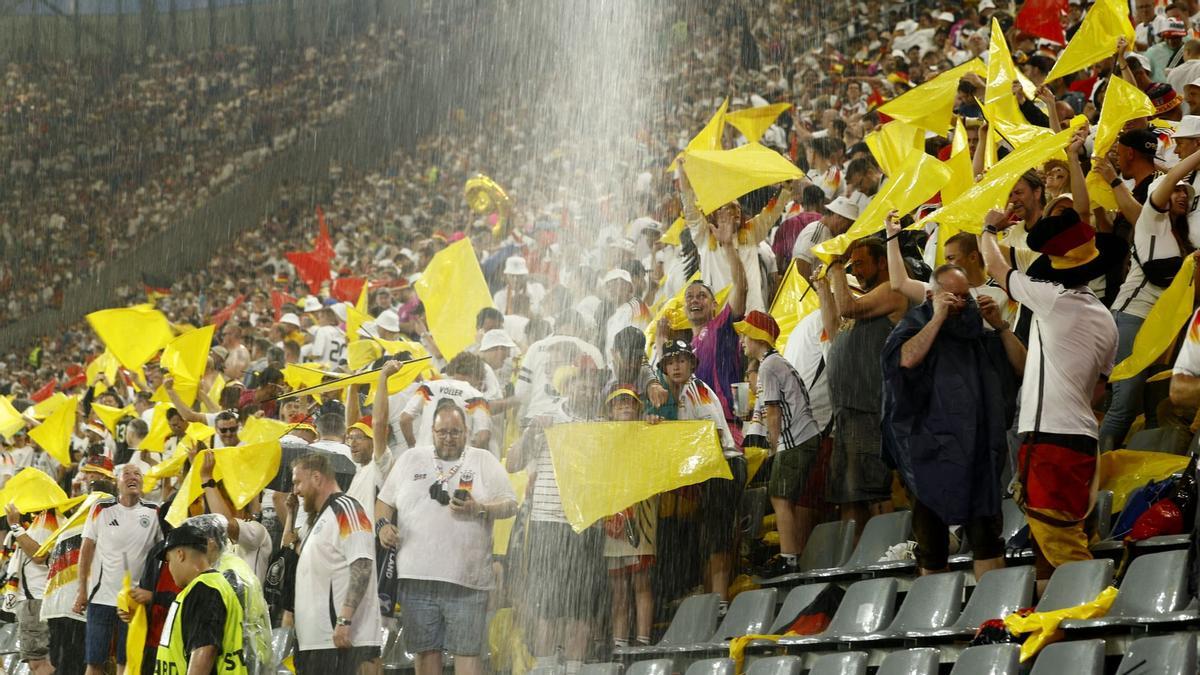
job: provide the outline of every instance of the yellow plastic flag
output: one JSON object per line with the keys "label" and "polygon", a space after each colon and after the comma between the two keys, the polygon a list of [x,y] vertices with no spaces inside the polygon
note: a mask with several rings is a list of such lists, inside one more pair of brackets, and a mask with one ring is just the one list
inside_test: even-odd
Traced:
{"label": "yellow plastic flag", "polygon": [[[1148,117],[1154,114],[1154,107],[1148,96],[1137,87],[1118,77],[1110,78],[1097,126],[1094,143],[1093,156],[1100,157],[1106,156],[1127,122],[1140,117]],[[1093,169],[1087,175],[1086,184],[1090,198],[1096,204],[1110,210],[1117,209],[1117,202],[1111,186]]]}
{"label": "yellow plastic flag", "polygon": [[[216,406],[220,406],[220,399],[226,383],[222,374],[218,373],[214,378],[213,383],[208,392],[207,398]],[[220,409],[212,409],[206,402],[203,405],[204,412],[220,412]]]}
{"label": "yellow plastic flag", "polygon": [[167,439],[173,434],[167,419],[167,411],[173,409],[168,403],[158,403],[154,409],[149,427],[147,436],[138,448],[143,451],[154,452],[164,452]]}
{"label": "yellow plastic flag", "polygon": [[[429,358],[405,362],[396,373],[389,377],[387,384],[388,394],[392,395],[403,390],[413,383],[419,377],[431,371],[432,367],[432,362]],[[374,371],[375,377],[365,398],[366,404],[373,404],[375,400],[378,371]]]}
{"label": "yellow plastic flag", "polygon": [[1013,185],[1027,171],[1042,164],[1067,145],[1078,127],[1084,121],[1080,116],[1071,121],[1070,126],[1052,137],[1025,145],[1011,153],[984,174],[980,181],[972,186],[956,199],[916,223],[913,227],[919,227],[931,220],[937,222],[939,228],[948,226],[954,231],[966,231],[978,234],[982,231],[984,217],[991,208],[1002,208],[1007,201]]}
{"label": "yellow plastic flag", "polygon": [[[281,447],[278,439],[246,445],[205,451],[213,453],[216,461],[212,477],[223,485],[235,508],[242,509],[260,493],[278,473],[281,460]],[[178,527],[188,516],[188,507],[204,493],[201,484],[201,456],[197,455],[187,475],[180,485],[180,494],[174,499],[166,517],[167,522]]]}
{"label": "yellow plastic flag", "polygon": [[1135,29],[1129,18],[1129,7],[1126,0],[1097,0],[1087,12],[1079,29],[1060,54],[1046,79],[1048,83],[1108,58],[1116,53],[1118,38],[1124,36],[1131,50],[1135,42]]}
{"label": "yellow plastic flag", "polygon": [[780,333],[776,343],[776,348],[782,351],[791,333],[802,319],[820,308],[818,295],[799,271],[794,259],[789,266],[772,302],[769,312],[779,325]]}
{"label": "yellow plastic flag", "polygon": [[354,307],[360,314],[369,315],[369,295],[368,291],[370,285],[369,278],[365,278],[358,297],[354,305]]}
{"label": "yellow plastic flag", "polygon": [[143,492],[150,492],[154,490],[159,481],[166,478],[178,476],[188,461],[188,451],[180,446],[170,458],[159,462],[144,472]]}
{"label": "yellow plastic flag", "polygon": [[112,353],[106,349],[102,354],[91,361],[88,365],[85,370],[88,386],[94,385],[100,374],[105,375],[109,383],[115,383],[115,379],[120,363]]}
{"label": "yellow plastic flag", "polygon": [[20,412],[18,412],[7,397],[0,397],[0,436],[10,437],[25,426],[26,423]]}
{"label": "yellow plastic flag", "polygon": [[1113,495],[1112,509],[1114,513],[1123,509],[1130,494],[1152,480],[1163,480],[1172,475],[1181,472],[1189,462],[1189,457],[1160,452],[1136,450],[1116,450],[1100,454],[1098,470],[1098,489],[1112,491]]}
{"label": "yellow plastic flag", "polygon": [[749,142],[758,142],[766,131],[774,124],[778,117],[793,106],[789,103],[779,103],[764,106],[745,109],[725,114],[725,120],[743,134]]}
{"label": "yellow plastic flag", "polygon": [[195,447],[200,443],[208,441],[216,432],[214,428],[206,424],[198,422],[191,422],[186,429],[184,439],[184,441],[189,443],[190,447]]}
{"label": "yellow plastic flag", "polygon": [[70,445],[76,421],[76,402],[75,398],[70,398],[40,424],[29,431],[29,436],[46,452],[64,466],[68,466],[72,463],[70,455]]}
{"label": "yellow plastic flag", "polygon": [[1020,148],[1026,144],[1052,137],[1053,133],[1050,129],[1030,124],[1020,110],[1014,97],[1010,96],[992,103],[983,105],[982,110],[989,124],[989,129],[993,129],[1016,149]]}
{"label": "yellow plastic flag", "polygon": [[1011,632],[1018,635],[1030,633],[1021,644],[1020,660],[1024,662],[1031,658],[1046,646],[1062,639],[1063,635],[1058,629],[1062,621],[1069,619],[1088,619],[1105,616],[1117,596],[1117,588],[1109,586],[1094,599],[1086,603],[1053,611],[1034,612],[1025,616],[1015,613],[1008,615],[1004,620],[1006,628]]}
{"label": "yellow plastic flag", "polygon": [[975,58],[943,73],[929,81],[879,106],[878,111],[895,120],[904,122],[944,137],[950,128],[959,83],[962,77],[972,72],[982,77],[986,75],[987,70],[981,59]]}
{"label": "yellow plastic flag", "polygon": [[891,176],[899,172],[910,155],[924,152],[924,129],[899,121],[892,121],[867,135],[865,142],[885,175]]}
{"label": "yellow plastic flag", "polygon": [[426,321],[435,343],[443,358],[449,361],[473,343],[475,339],[476,316],[481,309],[493,307],[492,297],[469,238],[451,244],[435,254],[414,287],[425,308]]}
{"label": "yellow plastic flag", "polygon": [[705,214],[711,213],[723,205],[759,188],[803,177],[803,172],[782,155],[758,143],[750,143],[731,150],[706,150],[686,151],[684,170],[695,193],[698,207]]}
{"label": "yellow plastic flag", "polygon": [[144,304],[125,308],[108,309],[90,313],[86,317],[88,322],[109,351],[129,370],[137,371],[174,338],[168,319],[151,305]]}
{"label": "yellow plastic flag", "polygon": [[61,392],[55,392],[51,396],[36,404],[26,411],[31,417],[40,420],[45,419],[67,402],[71,398]]}
{"label": "yellow plastic flag", "polygon": [[244,443],[254,444],[278,439],[287,434],[291,427],[289,423],[262,417],[253,416],[246,419],[239,436]]}
{"label": "yellow plastic flag", "polygon": [[282,371],[286,384],[293,389],[300,389],[319,385],[324,378],[326,374],[325,372],[305,365],[293,364],[288,364]]}
{"label": "yellow plastic flag", "polygon": [[125,666],[132,673],[140,673],[145,649],[148,630],[148,624],[145,606],[132,598],[132,584],[130,571],[126,570],[123,579],[122,586],[116,598],[117,608],[131,614],[131,619],[127,627],[127,636],[125,650],[127,660]]}
{"label": "yellow plastic flag", "polygon": [[[951,176],[941,191],[941,200],[943,204],[948,203],[959,197],[974,184],[974,171],[967,137],[961,119],[958,119],[952,146],[951,157],[944,163],[951,171]],[[944,226],[939,223],[936,232],[937,237],[936,250],[936,262],[939,266],[945,263],[945,242],[957,232],[950,224]]]}
{"label": "yellow plastic flag", "polygon": [[[1109,378],[1110,383],[1135,376],[1157,360],[1172,343],[1193,312],[1195,264],[1195,257],[1185,256],[1181,268],[1170,285],[1160,296],[1151,309],[1136,336],[1131,354],[1114,368]],[[1200,325],[1192,321],[1186,340],[1200,340]]]}
{"label": "yellow plastic flag", "polygon": [[128,405],[122,408],[118,408],[96,403],[92,403],[92,410],[94,413],[111,433],[115,434],[117,422],[125,416],[136,416],[137,414],[133,405]]}
{"label": "yellow plastic flag", "polygon": [[826,262],[845,252],[854,241],[883,229],[885,217],[890,210],[895,209],[902,215],[910,212],[925,202],[941,189],[950,178],[950,169],[934,157],[923,152],[910,155],[902,169],[888,180],[863,211],[853,225],[844,233],[813,247],[814,254]]}
{"label": "yellow plastic flag", "polygon": [[984,103],[991,104],[1006,98],[1013,98],[1012,86],[1013,82],[1019,82],[1027,99],[1032,100],[1036,97],[1036,88],[1016,67],[1012,60],[1011,53],[1002,29],[994,16],[991,23],[991,34],[989,44],[986,82],[987,84]]}
{"label": "yellow plastic flag", "polygon": [[160,361],[160,366],[170,372],[174,379],[174,389],[184,402],[193,407],[199,389],[200,381],[204,377],[215,328],[213,324],[184,333],[170,341],[164,349]]}
{"label": "yellow plastic flag", "polygon": [[374,320],[367,312],[359,310],[357,307],[346,303],[347,318],[346,321],[346,333],[349,344],[353,344],[360,339],[360,330],[363,325]]}
{"label": "yellow plastic flag", "polygon": [[598,520],[660,493],[713,478],[732,478],[718,441],[715,425],[710,421],[672,421],[653,425],[636,422],[595,422],[562,424],[547,428],[545,432],[552,458],[565,516],[578,533]]}
{"label": "yellow plastic flag", "polygon": [[39,469],[32,467],[26,467],[9,479],[0,493],[0,509],[13,503],[21,514],[47,510],[68,501],[68,496],[53,478]]}
{"label": "yellow plastic flag", "polygon": [[112,495],[102,492],[92,492],[86,496],[76,509],[57,530],[46,539],[35,554],[35,558],[47,555],[52,549],[64,532],[72,529],[81,527],[92,507],[101,500],[111,499]]}
{"label": "yellow plastic flag", "polygon": [[[728,101],[726,97],[719,108],[701,130],[690,140],[685,148],[685,152],[701,150],[722,150],[722,139],[724,130],[726,113],[728,106]],[[674,171],[677,166],[677,161],[673,161],[668,167],[668,171]]]}

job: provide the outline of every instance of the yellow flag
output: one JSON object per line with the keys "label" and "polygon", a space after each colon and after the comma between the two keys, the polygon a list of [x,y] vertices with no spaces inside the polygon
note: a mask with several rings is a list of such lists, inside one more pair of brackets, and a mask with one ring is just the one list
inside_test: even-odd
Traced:
{"label": "yellow flag", "polygon": [[972,186],[959,197],[918,222],[914,227],[919,227],[929,220],[937,222],[939,228],[948,226],[955,231],[966,231],[979,234],[982,230],[984,216],[991,208],[1001,208],[1006,204],[1013,185],[1027,170],[1039,166],[1066,146],[1083,120],[1077,116],[1069,127],[1050,138],[1028,144],[1011,153],[984,174],[979,182]]}
{"label": "yellow flag", "polygon": [[[277,439],[249,445],[203,451],[213,453],[216,461],[212,477],[223,484],[235,508],[242,509],[269,484],[278,472],[281,459],[281,447]],[[180,486],[180,494],[175,497],[166,517],[167,522],[176,527],[188,518],[188,507],[204,493],[201,484],[201,455],[197,455],[187,475]]]}
{"label": "yellow flag", "polygon": [[[1148,96],[1137,87],[1118,77],[1110,78],[1098,123],[1094,143],[1093,156],[1102,157],[1106,156],[1127,122],[1140,117],[1148,117],[1154,114],[1154,107]],[[1091,201],[1108,210],[1117,209],[1117,202],[1112,187],[1093,169],[1087,175],[1086,184]]]}
{"label": "yellow flag", "polygon": [[982,77],[986,75],[987,70],[981,59],[975,58],[941,74],[929,81],[920,85],[881,105],[878,110],[892,119],[904,122],[944,137],[950,127],[960,79],[968,73],[974,73]]}
{"label": "yellow flag", "polygon": [[879,129],[868,134],[864,140],[885,175],[891,176],[899,172],[911,154],[924,152],[924,129],[899,121],[893,121],[884,125]]}
{"label": "yellow flag", "polygon": [[1014,65],[1006,39],[998,21],[993,17],[991,24],[991,33],[988,51],[987,75],[986,80],[987,85],[984,103],[991,104],[1006,98],[1013,98],[1012,85],[1014,81],[1020,83],[1027,99],[1032,100],[1036,97],[1036,88]]}
{"label": "yellow flag", "polygon": [[25,421],[20,412],[18,412],[7,397],[0,396],[0,436],[10,437],[25,426]]}
{"label": "yellow flag", "polygon": [[941,190],[941,199],[943,203],[947,203],[957,198],[974,184],[974,174],[968,139],[962,120],[958,118],[952,143],[951,154],[945,163],[950,170],[950,176],[946,183]]}
{"label": "yellow flag", "polygon": [[91,361],[86,368],[85,371],[88,386],[94,385],[100,374],[105,375],[109,383],[115,383],[115,379],[120,363],[112,353],[106,349],[102,354]]}
{"label": "yellow flag", "polygon": [[1135,42],[1135,30],[1129,18],[1129,7],[1125,0],[1097,0],[1087,12],[1079,29],[1060,54],[1046,79],[1048,83],[1101,61],[1117,53],[1117,39],[1124,35],[1131,49]]}
{"label": "yellow flag", "polygon": [[360,330],[363,325],[374,320],[367,312],[360,310],[355,306],[346,303],[347,318],[346,321],[346,331],[348,342],[352,344],[360,339]]}
{"label": "yellow flag", "polygon": [[[389,395],[400,392],[416,381],[418,377],[429,372],[432,368],[432,360],[422,359],[404,363],[396,373],[388,378],[387,387]],[[373,404],[375,400],[378,371],[375,371],[375,377],[365,399],[367,404]]]}
{"label": "yellow flag", "polygon": [[104,425],[111,433],[115,434],[117,422],[125,416],[136,416],[136,411],[133,405],[128,405],[122,408],[118,408],[96,403],[92,403],[92,410]]}
{"label": "yellow flag", "polygon": [[[1168,288],[1162,293],[1151,309],[1136,336],[1131,354],[1114,368],[1109,378],[1110,382],[1120,381],[1136,375],[1155,362],[1172,343],[1182,327],[1187,323],[1193,309],[1194,291],[1195,257],[1184,256],[1183,265]],[[1193,320],[1185,340],[1200,340],[1200,324]]]}
{"label": "yellow flag", "polygon": [[[222,374],[218,373],[215,377],[212,385],[208,392],[207,398],[215,405],[219,406],[222,393],[226,383]],[[206,402],[203,406],[205,412],[218,412],[221,410],[215,409],[211,409]]]}
{"label": "yellow flag", "polygon": [[983,105],[982,110],[989,124],[989,129],[993,128],[1017,150],[1026,144],[1052,137],[1053,133],[1050,129],[1030,124],[1020,110],[1015,98],[1010,95],[993,103]]}
{"label": "yellow flag", "polygon": [[748,142],[758,142],[766,131],[774,124],[778,117],[793,106],[789,103],[779,103],[775,104],[736,111],[725,115],[725,120],[741,132]]}
{"label": "yellow flag", "polygon": [[731,150],[706,150],[686,151],[684,170],[695,193],[698,207],[705,214],[711,213],[723,205],[759,188],[803,177],[803,173],[789,160],[777,152],[757,143],[750,143]]}
{"label": "yellow flag", "polygon": [[192,448],[196,447],[200,443],[208,441],[216,432],[214,428],[206,424],[198,422],[191,422],[186,429],[184,439],[184,441],[189,443]]}
{"label": "yellow flag", "polygon": [[379,338],[363,339],[349,346],[347,360],[350,370],[357,371],[369,365],[384,354],[395,355],[406,351],[410,358],[423,358],[428,356],[428,352],[421,343],[405,340],[386,340]]}
{"label": "yellow flag", "polygon": [[882,230],[887,213],[894,208],[902,215],[907,214],[925,202],[941,189],[950,178],[950,168],[932,156],[924,153],[910,155],[901,171],[889,178],[848,231],[813,247],[815,255],[827,262],[846,251],[854,241]]}
{"label": "yellow flag", "polygon": [[127,627],[127,636],[125,650],[127,660],[125,666],[132,673],[140,673],[145,649],[148,630],[148,625],[145,606],[132,598],[132,585],[130,572],[126,570],[123,579],[122,586],[116,598],[117,608],[131,614],[131,619]]}
{"label": "yellow flag", "polygon": [[244,443],[255,444],[278,439],[287,434],[291,427],[288,423],[263,417],[251,416],[245,420],[239,436]]}
{"label": "yellow flag", "polygon": [[[722,138],[724,130],[726,113],[728,106],[728,99],[726,98],[718,109],[702,129],[687,144],[685,152],[701,150],[722,150]],[[668,166],[668,171],[675,171],[678,162],[674,161]]]}
{"label": "yellow flag", "polygon": [[26,411],[32,418],[42,420],[48,417],[71,398],[61,392],[55,392],[51,396],[36,404]]}
{"label": "yellow flag", "polygon": [[732,478],[719,443],[715,426],[711,421],[672,421],[653,425],[637,422],[595,422],[562,424],[547,428],[545,433],[549,446],[566,519],[578,533],[601,518],[618,512],[638,502],[676,488],[700,483],[710,478]]}
{"label": "yellow flag", "polygon": [[779,325],[780,333],[776,343],[776,348],[782,351],[791,333],[802,319],[819,309],[819,298],[817,293],[812,290],[810,285],[797,268],[796,261],[792,261],[788,268],[770,307],[769,312]]}
{"label": "yellow flag", "polygon": [[[300,389],[315,386],[321,383],[326,374],[325,372],[305,365],[293,364],[287,364],[282,371],[286,384],[293,389]],[[342,375],[336,375],[338,378]]]}
{"label": "yellow flag", "polygon": [[476,316],[481,309],[493,307],[492,297],[469,239],[462,239],[437,252],[413,287],[424,305],[426,321],[433,339],[445,360],[449,361],[473,343],[475,339]]}
{"label": "yellow flag", "polygon": [[215,326],[209,325],[183,333],[170,341],[164,349],[160,361],[161,367],[169,371],[174,379],[174,389],[184,402],[193,407],[199,389],[200,381],[205,374]]}
{"label": "yellow flag", "polygon": [[0,492],[0,508],[6,508],[9,503],[14,504],[21,513],[28,513],[47,510],[66,502],[69,498],[57,482],[44,472],[34,467],[26,467],[11,478]]}
{"label": "yellow flag", "polygon": [[164,452],[166,440],[173,435],[167,419],[167,411],[173,409],[168,403],[158,403],[154,409],[148,431],[148,435],[142,442],[139,449],[143,451],[154,452]]}
{"label": "yellow flag", "polygon": [[171,457],[156,464],[148,469],[144,475],[143,492],[150,492],[154,490],[159,481],[166,478],[178,476],[188,460],[188,450],[179,447]]}
{"label": "yellow flag", "polygon": [[102,492],[92,492],[86,496],[76,509],[57,530],[46,539],[35,554],[35,558],[47,555],[53,548],[62,534],[72,529],[81,527],[92,507],[99,501],[112,498],[112,495]]}
{"label": "yellow flag", "polygon": [[76,421],[76,402],[75,398],[70,398],[40,424],[29,431],[29,436],[46,452],[64,466],[72,465],[70,454],[70,444]]}
{"label": "yellow flag", "polygon": [[109,309],[90,313],[86,317],[88,322],[109,351],[128,369],[137,371],[173,339],[174,335],[165,316],[150,305],[145,304],[124,308]]}
{"label": "yellow flag", "polygon": [[686,224],[683,216],[679,216],[665,232],[660,239],[664,243],[669,245],[680,246],[681,242],[680,237]]}
{"label": "yellow flag", "polygon": [[368,290],[370,285],[369,278],[365,278],[358,297],[353,307],[360,313],[365,315],[369,315],[369,295]]}

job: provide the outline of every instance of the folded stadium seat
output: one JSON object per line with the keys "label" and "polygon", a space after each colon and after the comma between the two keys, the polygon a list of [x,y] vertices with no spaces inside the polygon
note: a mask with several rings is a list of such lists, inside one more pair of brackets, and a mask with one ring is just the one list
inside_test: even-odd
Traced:
{"label": "folded stadium seat", "polygon": [[884,572],[897,573],[915,569],[915,559],[879,562],[889,548],[909,540],[911,533],[911,511],[898,511],[896,512],[877,515],[868,521],[856,547],[848,560],[837,568],[807,572],[789,576],[803,581],[817,579],[825,580],[863,575],[874,572]]}
{"label": "folded stadium seat", "polygon": [[766,586],[803,582],[807,573],[819,570],[830,570],[839,567],[847,561],[854,546],[855,521],[835,521],[819,524],[814,528],[798,561],[800,573],[784,575],[768,579],[755,578],[755,583]]}
{"label": "folded stadium seat", "polygon": [[688,596],[680,604],[667,630],[659,642],[652,646],[641,646],[619,647],[614,649],[614,655],[621,656],[662,653],[666,647],[696,644],[709,639],[716,630],[720,598],[716,593]]}
{"label": "folded stadium seat", "polygon": [[674,660],[667,658],[661,659],[643,660],[632,663],[627,669],[625,675],[672,675],[674,667]]}
{"label": "folded stadium seat", "polygon": [[732,638],[752,634],[762,634],[770,626],[775,614],[778,591],[774,587],[743,592],[737,595],[730,604],[726,615],[717,629],[709,638],[692,644],[678,645],[658,645],[643,653],[681,653],[715,651],[725,651],[728,647],[728,641]]}
{"label": "folded stadium seat", "polygon": [[902,640],[907,634],[942,629],[958,620],[962,604],[964,585],[964,574],[960,572],[948,572],[919,577],[913,582],[893,620],[885,629],[872,633],[857,635],[846,635],[841,638],[851,642]]}
{"label": "folded stadium seat", "polygon": [[803,648],[831,642],[845,641],[851,636],[860,636],[877,632],[892,620],[898,583],[893,577],[858,581],[849,587],[825,631],[811,636],[798,636],[781,638],[777,644],[782,647]]}
{"label": "folded stadium seat", "polygon": [[1130,627],[1184,621],[1200,617],[1196,611],[1184,611],[1190,601],[1187,588],[1188,550],[1176,550],[1143,555],[1135,559],[1130,565],[1121,584],[1116,598],[1105,616],[1093,619],[1074,619],[1065,621],[1059,626],[1065,631],[1083,631],[1114,627]]}
{"label": "folded stadium seat", "polygon": [[935,675],[939,672],[940,650],[932,648],[915,648],[906,650],[895,651],[886,655],[876,672],[875,675]]}
{"label": "folded stadium seat", "polygon": [[1110,539],[1113,519],[1112,507],[1113,501],[1113,492],[1106,490],[1102,490],[1097,493],[1097,501],[1089,518],[1094,519],[1096,526],[1096,533],[1100,540],[1089,547],[1094,555],[1113,555],[1118,557],[1125,545],[1120,539]]}
{"label": "folded stadium seat", "polygon": [[823,655],[815,659],[807,675],[866,675],[868,654],[861,652],[846,652],[848,653],[829,654]]}
{"label": "folded stadium seat", "polygon": [[742,497],[742,502],[740,511],[742,522],[741,529],[747,540],[754,540],[758,538],[761,532],[763,519],[768,511],[769,499],[766,487],[746,489]]}
{"label": "folded stadium seat", "polygon": [[1104,675],[1105,642],[1098,639],[1055,643],[1044,648],[1037,656],[1030,675],[1063,675],[1067,673],[1074,675]]}
{"label": "folded stadium seat", "polygon": [[579,671],[579,675],[620,675],[621,671],[621,664],[613,662],[606,662],[604,663],[598,663],[584,664]]}
{"label": "folded stadium seat", "polygon": [[967,648],[960,654],[951,671],[951,675],[1017,675],[1020,671],[1019,660],[1020,646],[1015,644],[994,644]]}
{"label": "folded stadium seat", "polygon": [[1090,602],[1102,591],[1112,583],[1114,562],[1107,559],[1096,559],[1067,563],[1055,569],[1043,594],[1036,606],[1038,612],[1054,611]]}
{"label": "folded stadium seat", "polygon": [[730,658],[710,658],[696,661],[690,664],[686,670],[685,675],[734,675],[736,668],[734,661]]}
{"label": "folded stadium seat", "polygon": [[780,656],[762,658],[751,662],[745,675],[800,675],[803,664],[803,658],[799,656]]}
{"label": "folded stadium seat", "polygon": [[1117,669],[1117,675],[1141,675],[1160,674],[1167,675],[1184,674],[1191,675],[1197,672],[1197,657],[1195,636],[1190,634],[1175,634],[1157,637],[1148,637],[1135,640],[1130,646],[1123,657]]}
{"label": "folded stadium seat", "polygon": [[1020,566],[989,571],[979,580],[957,620],[947,628],[927,630],[909,631],[903,637],[921,641],[941,641],[968,638],[974,635],[979,625],[986,621],[1003,617],[1021,608],[1032,606],[1035,581],[1035,572],[1032,566]]}

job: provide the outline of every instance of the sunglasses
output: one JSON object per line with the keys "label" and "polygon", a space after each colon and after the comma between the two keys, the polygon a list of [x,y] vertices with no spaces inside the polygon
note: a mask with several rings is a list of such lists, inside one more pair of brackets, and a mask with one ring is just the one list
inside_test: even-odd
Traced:
{"label": "sunglasses", "polygon": [[239,428],[235,426],[233,427],[228,427],[224,428],[218,427],[217,430],[221,435],[229,435],[236,434]]}

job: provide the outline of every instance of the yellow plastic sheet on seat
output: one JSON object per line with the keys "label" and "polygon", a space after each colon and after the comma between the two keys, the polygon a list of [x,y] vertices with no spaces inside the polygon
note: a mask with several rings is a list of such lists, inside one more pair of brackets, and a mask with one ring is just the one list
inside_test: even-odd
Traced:
{"label": "yellow plastic sheet on seat", "polygon": [[1024,662],[1031,658],[1046,646],[1062,639],[1062,633],[1057,630],[1062,621],[1070,619],[1090,619],[1105,616],[1117,596],[1117,588],[1109,586],[1090,602],[1075,606],[1048,612],[1037,612],[1024,616],[1014,613],[1005,618],[1005,625],[1009,631],[1019,635],[1030,633],[1021,647],[1020,661]]}

